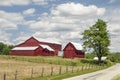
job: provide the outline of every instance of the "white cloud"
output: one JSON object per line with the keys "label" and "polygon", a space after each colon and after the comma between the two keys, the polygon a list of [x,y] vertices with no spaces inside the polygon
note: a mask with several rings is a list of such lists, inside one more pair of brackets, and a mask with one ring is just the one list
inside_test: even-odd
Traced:
{"label": "white cloud", "polygon": [[24,11],[23,12],[24,15],[30,15],[34,14],[36,10],[33,8],[29,8],[31,9],[28,9]]}
{"label": "white cloud", "polygon": [[33,3],[40,5],[43,5],[48,4],[47,1],[43,0],[33,0]]}
{"label": "white cloud", "polygon": [[13,23],[4,19],[1,19],[0,17],[0,28],[1,30],[5,30],[16,29],[18,27]]}
{"label": "white cloud", "polygon": [[49,1],[52,2],[53,1],[57,1],[55,0],[0,0],[0,6],[7,6],[20,5],[18,6],[25,5],[30,5],[28,4],[35,5],[43,5],[48,4]]}
{"label": "white cloud", "polygon": [[19,5],[28,5],[30,2],[30,0],[0,0],[0,5],[2,6],[6,6]]}
{"label": "white cloud", "polygon": [[13,34],[8,31],[14,30],[17,30],[18,29],[18,25],[21,24],[23,24],[25,21],[23,15],[20,13],[14,13],[16,12],[12,13],[0,10],[0,35],[4,35],[2,36],[0,36],[0,40],[5,43],[8,44],[12,44],[12,41],[10,41],[12,36],[16,34]]}
{"label": "white cloud", "polygon": [[113,3],[117,1],[115,0],[110,0],[109,3]]}
{"label": "white cloud", "polygon": [[0,18],[6,19],[8,21],[13,22],[13,24],[20,24],[24,22],[24,18],[22,14],[20,13],[13,13],[7,12],[0,10]]}
{"label": "white cloud", "polygon": [[80,16],[89,15],[90,17],[90,13],[92,15],[103,15],[105,11],[105,8],[99,8],[94,5],[85,6],[79,3],[67,3],[65,4],[61,4],[56,7],[56,8],[51,11],[52,14],[55,15],[70,16],[68,15],[76,16]]}
{"label": "white cloud", "polygon": [[108,29],[110,34],[111,44],[110,48],[112,52],[119,52],[120,51],[119,49],[120,43],[119,45],[120,41],[120,34],[119,36],[120,32],[120,22],[119,24],[120,20],[120,16],[117,15],[120,14],[120,10],[119,9],[115,9],[113,10],[108,14],[107,15],[106,17],[110,18],[109,22],[108,20]]}
{"label": "white cloud", "polygon": [[[78,26],[83,26],[83,21],[85,24],[86,20],[88,22],[89,20],[89,23],[92,23],[94,18],[96,15],[96,17],[104,14],[105,12],[105,8],[99,8],[94,5],[86,6],[83,5],[79,3],[63,3],[65,4],[61,4],[51,9],[51,13],[49,15],[47,14],[48,15],[43,15],[44,17],[38,19],[41,19],[37,21],[30,24],[30,28],[35,29],[33,30],[49,31],[65,31],[78,30],[82,28]],[[93,19],[89,19],[89,18],[93,18]],[[87,23],[86,24],[87,26]]]}

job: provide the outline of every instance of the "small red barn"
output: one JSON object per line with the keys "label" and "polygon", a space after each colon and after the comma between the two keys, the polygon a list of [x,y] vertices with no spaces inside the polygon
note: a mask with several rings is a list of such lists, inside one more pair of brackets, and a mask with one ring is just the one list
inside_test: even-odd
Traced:
{"label": "small red barn", "polygon": [[83,49],[81,44],[76,43],[72,42],[69,42],[65,47],[63,50],[64,52],[64,58],[76,58],[74,57],[80,58],[84,58],[85,53],[81,50]]}
{"label": "small red barn", "polygon": [[28,39],[24,42],[18,45],[13,49],[12,49],[10,54],[12,55],[16,55],[31,56],[38,56],[36,55],[43,56],[53,56],[57,55],[60,50],[61,52],[61,46],[62,46],[59,42],[48,40],[41,39],[36,37],[32,37]]}

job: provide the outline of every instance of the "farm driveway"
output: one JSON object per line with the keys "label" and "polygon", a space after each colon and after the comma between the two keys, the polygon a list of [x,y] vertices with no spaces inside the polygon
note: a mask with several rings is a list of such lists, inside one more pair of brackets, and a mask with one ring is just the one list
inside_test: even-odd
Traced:
{"label": "farm driveway", "polygon": [[64,79],[62,80],[110,80],[115,76],[118,74],[120,74],[120,63],[117,63],[117,64],[109,68],[102,70],[90,73],[78,76],[70,78]]}

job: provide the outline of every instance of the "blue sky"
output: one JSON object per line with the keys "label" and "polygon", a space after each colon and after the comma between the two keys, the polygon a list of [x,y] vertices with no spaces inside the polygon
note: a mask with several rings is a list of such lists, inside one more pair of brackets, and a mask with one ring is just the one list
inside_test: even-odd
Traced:
{"label": "blue sky", "polygon": [[107,23],[111,41],[110,50],[113,52],[120,52],[119,48],[120,44],[120,35],[119,37],[120,31],[120,15],[119,17],[120,12],[120,8],[119,3],[120,5],[120,0],[0,0],[0,41],[5,43],[8,44],[17,44],[23,41],[32,36],[34,36],[46,39],[50,39],[61,42],[63,45],[69,42],[70,41],[77,42],[81,43],[82,33],[85,29],[87,29],[96,22],[98,18],[102,19],[108,22],[109,23]]}

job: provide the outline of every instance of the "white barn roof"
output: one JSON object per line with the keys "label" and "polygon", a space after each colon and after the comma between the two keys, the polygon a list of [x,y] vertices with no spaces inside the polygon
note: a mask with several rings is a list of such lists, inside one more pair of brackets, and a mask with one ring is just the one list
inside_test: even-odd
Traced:
{"label": "white barn roof", "polygon": [[74,45],[74,47],[78,50],[82,50],[83,48],[81,44],[80,43],[70,42],[70,43]]}
{"label": "white barn roof", "polygon": [[46,39],[39,38],[34,36],[34,38],[40,42],[44,42],[57,44],[61,44],[62,43],[52,40],[48,39],[50,40]]}
{"label": "white barn roof", "polygon": [[49,50],[50,51],[54,51],[50,46],[46,45],[42,45],[40,44],[41,47],[45,49],[45,48]]}
{"label": "white barn roof", "polygon": [[34,50],[38,48],[38,46],[33,46],[35,47],[31,46],[33,47],[16,47],[11,50]]}

